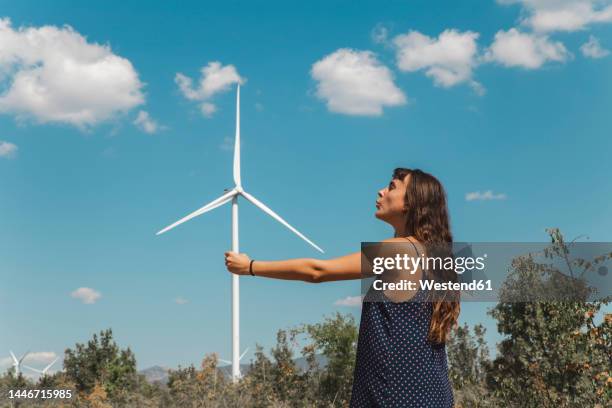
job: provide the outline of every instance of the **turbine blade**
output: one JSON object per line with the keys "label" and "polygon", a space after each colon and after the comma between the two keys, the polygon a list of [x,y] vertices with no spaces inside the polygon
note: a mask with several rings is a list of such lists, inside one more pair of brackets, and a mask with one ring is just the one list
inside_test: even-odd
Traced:
{"label": "turbine blade", "polygon": [[56,357],[56,359],[44,368],[42,371],[44,373],[49,369],[58,361],[59,357]]}
{"label": "turbine blade", "polygon": [[230,361],[222,359],[219,359],[217,360],[226,364],[230,364],[231,366],[232,362]]}
{"label": "turbine blade", "polygon": [[236,113],[236,120],[235,143],[234,151],[233,170],[233,175],[234,181],[236,186],[241,186],[240,156],[240,86],[238,83],[237,90]]}
{"label": "turbine blade", "polygon": [[296,229],[289,224],[283,219],[273,211],[264,204],[248,193],[244,191],[240,193],[248,200],[272,217],[289,229],[316,249],[322,253],[324,253],[324,251]]}
{"label": "turbine blade", "polygon": [[176,222],[168,226],[156,233],[157,236],[185,222],[202,214],[218,207],[226,203],[231,200],[233,196],[238,193],[233,189],[232,190],[216,199],[190,214]]}
{"label": "turbine blade", "polygon": [[19,361],[11,350],[10,353],[15,364],[19,364]]}
{"label": "turbine blade", "polygon": [[248,347],[239,357],[239,361],[245,356],[249,349]]}
{"label": "turbine blade", "polygon": [[27,352],[23,354],[23,355],[19,361],[20,364],[30,352],[31,351],[27,351]]}
{"label": "turbine blade", "polygon": [[35,372],[43,374],[44,370],[42,371],[31,367],[24,364],[22,364],[22,366],[30,370]]}

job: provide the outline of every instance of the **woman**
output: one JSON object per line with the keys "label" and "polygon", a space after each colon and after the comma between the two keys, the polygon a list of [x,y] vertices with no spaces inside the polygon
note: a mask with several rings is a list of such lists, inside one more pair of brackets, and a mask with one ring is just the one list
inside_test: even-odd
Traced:
{"label": "woman", "polygon": [[[425,289],[396,294],[385,291],[384,301],[363,301],[353,385],[350,407],[452,407],[454,402],[449,380],[445,342],[450,328],[456,324],[460,309],[458,296],[434,299]],[[417,169],[396,168],[388,186],[378,192],[375,217],[392,225],[395,231],[394,237],[383,241],[389,243],[412,243],[406,253],[412,257],[429,254],[428,249],[435,244],[448,245],[452,243],[445,193],[441,184],[434,176]],[[228,270],[234,274],[313,282],[322,282],[363,278],[361,267],[362,253],[358,252],[334,259],[324,260],[305,258],[276,261],[254,261],[244,254],[225,252],[225,260]],[[419,269],[407,278],[416,282],[424,276],[430,277],[434,271]],[[443,280],[456,280],[456,276],[445,276],[440,272]]]}

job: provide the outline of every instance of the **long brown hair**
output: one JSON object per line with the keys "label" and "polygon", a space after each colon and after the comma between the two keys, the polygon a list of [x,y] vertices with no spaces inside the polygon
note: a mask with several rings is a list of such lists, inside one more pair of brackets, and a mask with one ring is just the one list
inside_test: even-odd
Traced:
{"label": "long brown hair", "polygon": [[[410,178],[405,197],[406,222],[405,227],[406,233],[414,237],[427,248],[443,248],[450,255],[453,239],[450,227],[450,223],[445,190],[437,178],[419,169],[395,168],[392,178],[402,180],[409,174]],[[445,291],[443,297],[437,296],[427,300],[434,304],[428,338],[432,343],[445,343],[450,330],[456,325],[460,310],[459,292],[451,291]],[[452,270],[441,269],[427,272],[433,273],[443,281],[457,282],[457,274]]]}

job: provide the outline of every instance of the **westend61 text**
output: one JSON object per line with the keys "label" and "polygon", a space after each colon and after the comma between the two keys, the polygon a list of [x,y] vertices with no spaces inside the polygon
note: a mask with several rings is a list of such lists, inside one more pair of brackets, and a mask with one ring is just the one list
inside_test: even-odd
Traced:
{"label": "westend61 text", "polygon": [[[491,280],[474,280],[470,282],[437,282],[433,280],[419,280],[420,288],[422,290],[451,291],[451,290],[460,291],[472,291],[493,290],[491,283]],[[397,282],[384,282],[380,280],[375,280],[373,283],[374,290],[382,291],[391,290],[405,291],[406,290],[417,290],[417,284],[413,281],[405,280],[401,280]]]}

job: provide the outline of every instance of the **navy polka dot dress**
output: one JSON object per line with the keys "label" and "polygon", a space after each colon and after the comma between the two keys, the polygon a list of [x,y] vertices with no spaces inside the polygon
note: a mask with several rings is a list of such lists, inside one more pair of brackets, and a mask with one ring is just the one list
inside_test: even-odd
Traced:
{"label": "navy polka dot dress", "polygon": [[454,404],[452,389],[449,381],[446,350],[445,345],[437,345],[430,343],[427,339],[433,307],[432,302],[425,302],[427,292],[419,289],[411,300],[404,302],[381,301],[373,302],[364,301],[359,331],[356,362],[350,408],[367,407],[415,407],[452,408]]}

